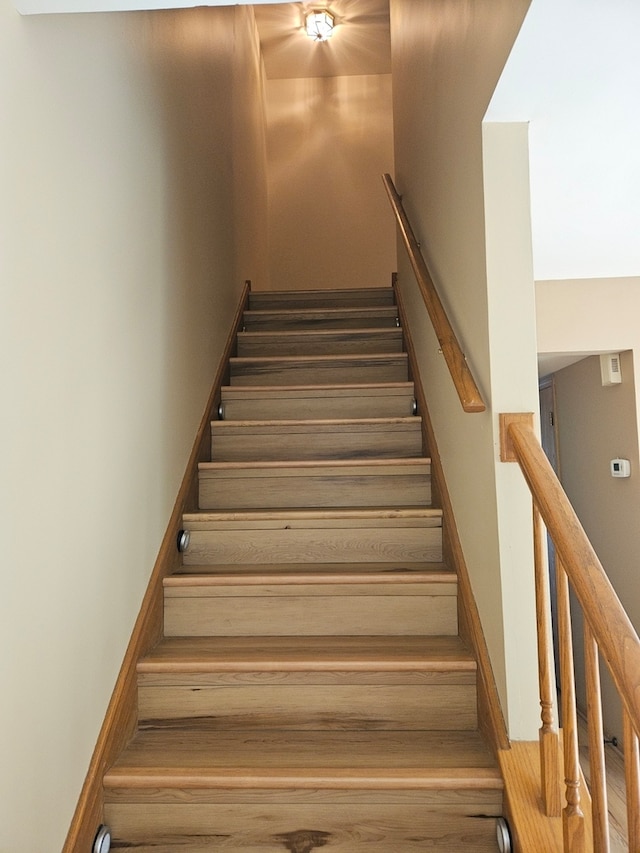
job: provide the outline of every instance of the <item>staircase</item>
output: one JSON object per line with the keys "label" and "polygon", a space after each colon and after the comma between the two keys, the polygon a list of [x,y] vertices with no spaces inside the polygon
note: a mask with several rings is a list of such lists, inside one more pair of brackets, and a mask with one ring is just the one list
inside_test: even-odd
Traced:
{"label": "staircase", "polygon": [[220,419],[211,424],[211,461],[199,465],[199,511],[183,517],[190,539],[180,571],[165,579],[164,638],[138,665],[138,728],[130,744],[104,776],[105,818],[113,834],[112,848],[147,853],[207,853],[214,850],[305,853],[324,847],[334,853],[495,852],[495,817],[502,814],[502,782],[493,756],[477,730],[476,663],[458,635],[456,576],[442,561],[442,512],[431,504],[430,473],[392,288],[370,290],[252,294],[220,407]]}

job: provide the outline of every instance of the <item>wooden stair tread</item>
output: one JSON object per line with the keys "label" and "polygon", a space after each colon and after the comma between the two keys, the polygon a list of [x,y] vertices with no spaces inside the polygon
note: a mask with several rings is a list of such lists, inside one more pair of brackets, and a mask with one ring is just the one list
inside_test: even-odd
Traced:
{"label": "wooden stair tread", "polygon": [[502,789],[502,779],[494,759],[479,732],[418,731],[300,731],[265,729],[219,733],[184,723],[179,729],[139,731],[104,778],[105,788],[174,786],[184,788],[232,787],[361,788],[483,788]]}
{"label": "wooden stair tread", "polygon": [[297,637],[275,636],[253,637],[213,637],[166,638],[138,664],[138,672],[150,673],[169,672],[326,671],[369,671],[474,672],[476,668],[475,660],[459,637],[399,636],[380,637],[352,636],[323,636]]}
{"label": "wooden stair tread", "polygon": [[197,578],[196,583],[224,584],[229,583],[240,585],[244,583],[259,585],[263,583],[276,584],[306,584],[311,581],[315,584],[335,584],[337,579],[346,579],[350,583],[361,581],[365,583],[412,583],[423,580],[433,583],[451,583],[456,581],[456,575],[444,563],[333,563],[273,564],[249,565],[182,566],[173,574],[164,579],[164,587],[184,585],[194,574]]}

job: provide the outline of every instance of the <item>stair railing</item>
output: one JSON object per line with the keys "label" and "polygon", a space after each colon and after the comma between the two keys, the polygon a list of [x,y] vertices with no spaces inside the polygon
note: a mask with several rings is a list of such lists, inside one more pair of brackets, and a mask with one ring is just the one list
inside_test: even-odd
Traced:
{"label": "stair railing", "polygon": [[383,181],[413,270],[433,327],[464,411],[472,413],[485,411],[485,405],[447,315],[439,296],[403,206],[401,197],[398,193],[389,174],[383,174]]}
{"label": "stair railing", "polygon": [[562,741],[566,806],[562,809],[564,853],[583,853],[587,849],[582,802],[584,781],[580,771],[569,590],[573,592],[583,612],[584,621],[588,740],[590,763],[590,791],[592,804],[593,846],[594,853],[609,853],[608,813],[599,667],[600,656],[608,669],[622,703],[627,815],[628,819],[628,850],[640,851],[640,641],[533,430],[533,414],[501,414],[501,460],[518,462],[533,497],[540,692],[542,726],[540,730],[541,792],[547,816],[560,814],[561,800],[558,782],[560,762],[558,733],[554,722],[555,688],[548,588],[548,571],[545,558],[543,523],[555,546],[559,645],[563,737]]}

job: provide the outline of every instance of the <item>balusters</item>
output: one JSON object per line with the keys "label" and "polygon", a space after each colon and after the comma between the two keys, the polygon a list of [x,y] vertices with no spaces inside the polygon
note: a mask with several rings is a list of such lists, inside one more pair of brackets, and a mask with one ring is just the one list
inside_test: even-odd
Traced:
{"label": "balusters", "polygon": [[564,853],[585,853],[585,836],[584,815],[581,808],[581,778],[579,758],[575,685],[568,577],[561,561],[557,558],[556,569],[560,663],[565,784],[566,784],[566,806],[563,812]]}
{"label": "balusters", "polygon": [[637,733],[634,729],[627,710],[623,708],[623,722],[626,790],[628,829],[628,846],[630,851],[640,851],[640,753]]}
{"label": "balusters", "polygon": [[555,712],[556,694],[548,569],[545,557],[544,543],[546,535],[538,508],[534,506],[533,526],[534,530],[534,551],[538,660],[539,687],[542,725],[539,731],[542,795],[546,815],[551,817],[561,815],[560,761],[559,739]]}
{"label": "balusters", "polygon": [[598,647],[592,632],[586,621],[584,625],[585,671],[590,771],[591,769],[590,787],[592,802],[592,813],[594,853],[609,853],[609,825],[603,726]]}

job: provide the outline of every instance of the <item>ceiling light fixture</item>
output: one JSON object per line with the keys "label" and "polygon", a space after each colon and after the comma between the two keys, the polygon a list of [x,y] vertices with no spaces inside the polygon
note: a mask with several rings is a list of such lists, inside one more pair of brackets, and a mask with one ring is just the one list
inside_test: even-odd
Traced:
{"label": "ceiling light fixture", "polygon": [[305,21],[306,27],[306,34],[316,41],[322,42],[328,40],[332,35],[335,23],[334,16],[326,10],[315,10],[306,15]]}

